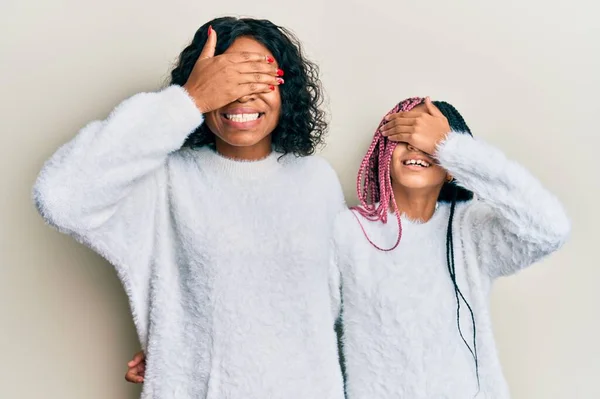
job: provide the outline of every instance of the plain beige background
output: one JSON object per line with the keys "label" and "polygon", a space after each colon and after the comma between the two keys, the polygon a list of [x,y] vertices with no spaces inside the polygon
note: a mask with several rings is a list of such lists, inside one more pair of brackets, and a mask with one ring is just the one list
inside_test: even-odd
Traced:
{"label": "plain beige background", "polygon": [[600,72],[598,2],[581,0],[550,2],[541,0],[479,1],[423,1],[387,0],[322,2],[318,0],[288,1],[92,0],[0,0],[0,182],[0,399],[133,399],[140,388],[123,382],[125,363],[139,347],[130,318],[126,299],[110,266],[84,247],[44,226],[30,202],[30,188],[43,161],[87,121],[105,116],[118,102],[139,91],[159,88],[164,82],[173,61],[201,24],[218,15],[237,14],[265,17],[296,32],[312,58],[320,64],[333,120],[326,155],[338,170],[350,202],[354,200],[354,178],[359,161],[381,116],[396,102],[410,95],[428,95],[451,102],[462,112],[473,131],[528,167],[563,200],[573,221],[572,239],[564,249],[539,265],[496,285],[492,299],[493,317],[502,362],[515,399],[600,398],[600,342],[598,228],[600,221],[596,200],[600,193],[597,161]]}

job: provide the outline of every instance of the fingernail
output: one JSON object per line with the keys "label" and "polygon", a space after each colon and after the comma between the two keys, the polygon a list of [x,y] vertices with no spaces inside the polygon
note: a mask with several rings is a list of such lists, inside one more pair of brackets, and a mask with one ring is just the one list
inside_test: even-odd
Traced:
{"label": "fingernail", "polygon": [[275,86],[274,85],[270,85],[270,90],[273,91],[275,90]]}
{"label": "fingernail", "polygon": [[284,71],[280,69],[277,69],[277,76],[284,76]]}
{"label": "fingernail", "polygon": [[277,82],[280,84],[284,84],[284,79],[280,78],[277,78]]}
{"label": "fingernail", "polygon": [[212,26],[209,26],[208,31],[208,36],[210,36],[212,34],[213,30]]}
{"label": "fingernail", "polygon": [[273,57],[269,56],[267,56],[266,59],[268,63],[274,63],[275,61]]}

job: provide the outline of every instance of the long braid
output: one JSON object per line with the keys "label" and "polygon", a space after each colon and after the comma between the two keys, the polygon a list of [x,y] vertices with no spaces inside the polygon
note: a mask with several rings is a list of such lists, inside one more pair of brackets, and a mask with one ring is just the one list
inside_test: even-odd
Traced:
{"label": "long braid", "polygon": [[[455,188],[451,204],[446,239],[446,249],[448,270],[454,287],[457,306],[457,325],[460,337],[467,347],[473,358],[475,363],[476,375],[478,387],[478,393],[480,388],[479,365],[477,350],[476,327],[474,313],[471,307],[458,286],[456,275],[453,240],[453,229],[452,229],[455,211],[457,191]],[[470,346],[463,334],[460,322],[461,299],[468,308],[471,319],[473,331],[473,347]]]}
{"label": "long braid", "polygon": [[[449,220],[446,239],[447,243],[446,247],[448,268],[455,292],[457,307],[457,325],[460,337],[468,349],[475,362],[475,367],[478,391],[480,390],[479,362],[478,356],[477,345],[476,323],[473,310],[458,286],[456,274],[455,263],[453,239],[453,230],[452,228],[457,200],[463,201],[472,199],[473,194],[458,185],[453,181],[445,185],[445,193],[448,198],[440,198],[440,200],[445,200],[451,203]],[[450,103],[439,101],[435,101],[434,103],[447,119],[452,130],[466,134],[472,135],[470,129],[459,112]],[[469,312],[473,331],[472,347],[467,341],[463,334],[460,322],[461,301],[465,304]]]}
{"label": "long braid", "polygon": [[[353,213],[357,220],[367,240],[377,249],[383,251],[392,251],[399,245],[402,234],[402,224],[392,188],[390,173],[390,166],[393,152],[397,144],[390,141],[381,134],[380,130],[386,122],[384,118],[376,130],[373,140],[366,154],[361,163],[357,179],[357,193],[361,205],[351,208],[357,212]],[[451,203],[446,238],[446,255],[449,274],[454,288],[457,306],[457,325],[460,337],[474,359],[478,390],[479,394],[480,387],[479,364],[477,346],[476,324],[473,310],[458,286],[456,274],[452,226],[457,202],[467,201],[473,199],[473,193],[457,185],[452,181],[444,185],[437,201]],[[390,201],[397,219],[398,227],[398,237],[394,246],[388,249],[381,248],[371,240],[356,213],[360,215],[369,221],[380,221],[387,224],[387,215],[390,205]],[[460,113],[450,103],[439,101],[433,101],[434,105],[442,112],[448,121],[452,131],[473,135]],[[467,341],[462,331],[460,320],[461,302],[465,304],[469,312],[473,328],[472,347]],[[415,97],[403,101],[394,107],[386,116],[399,112],[406,112],[424,102],[422,98]]]}

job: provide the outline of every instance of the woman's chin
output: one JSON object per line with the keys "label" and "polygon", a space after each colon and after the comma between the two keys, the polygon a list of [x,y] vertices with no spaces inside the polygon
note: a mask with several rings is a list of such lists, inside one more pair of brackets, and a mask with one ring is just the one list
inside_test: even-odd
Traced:
{"label": "woman's chin", "polygon": [[238,132],[219,136],[220,139],[227,144],[234,147],[251,147],[257,145],[267,138],[269,136],[265,136],[258,134],[250,132],[242,132]]}

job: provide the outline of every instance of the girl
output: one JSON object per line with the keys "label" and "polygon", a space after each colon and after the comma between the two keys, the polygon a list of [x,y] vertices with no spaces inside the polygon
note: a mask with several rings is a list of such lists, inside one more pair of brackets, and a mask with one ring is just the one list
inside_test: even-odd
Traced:
{"label": "girl", "polygon": [[360,206],[343,213],[336,222],[335,238],[341,275],[343,314],[343,352],[345,363],[347,398],[352,399],[488,398],[493,399],[509,398],[509,394],[495,348],[488,302],[491,286],[496,278],[513,274],[556,250],[565,242],[570,230],[569,220],[558,200],[521,166],[507,159],[499,150],[473,138],[461,115],[448,103],[413,98],[401,102],[383,120],[361,165],[357,184]]}
{"label": "girl", "polygon": [[182,52],[168,88],[156,93],[141,93],[121,103],[106,120],[90,123],[46,163],[35,186],[34,195],[38,209],[47,222],[95,250],[114,265],[128,295],[135,324],[147,359],[143,398],[296,398],[343,399],[343,386],[334,330],[337,290],[331,290],[330,243],[334,217],[344,207],[343,195],[334,171],[321,158],[311,157],[327,125],[320,110],[321,90],[315,66],[303,57],[297,40],[287,31],[265,20],[222,18],[209,22],[198,30],[191,44]]}

